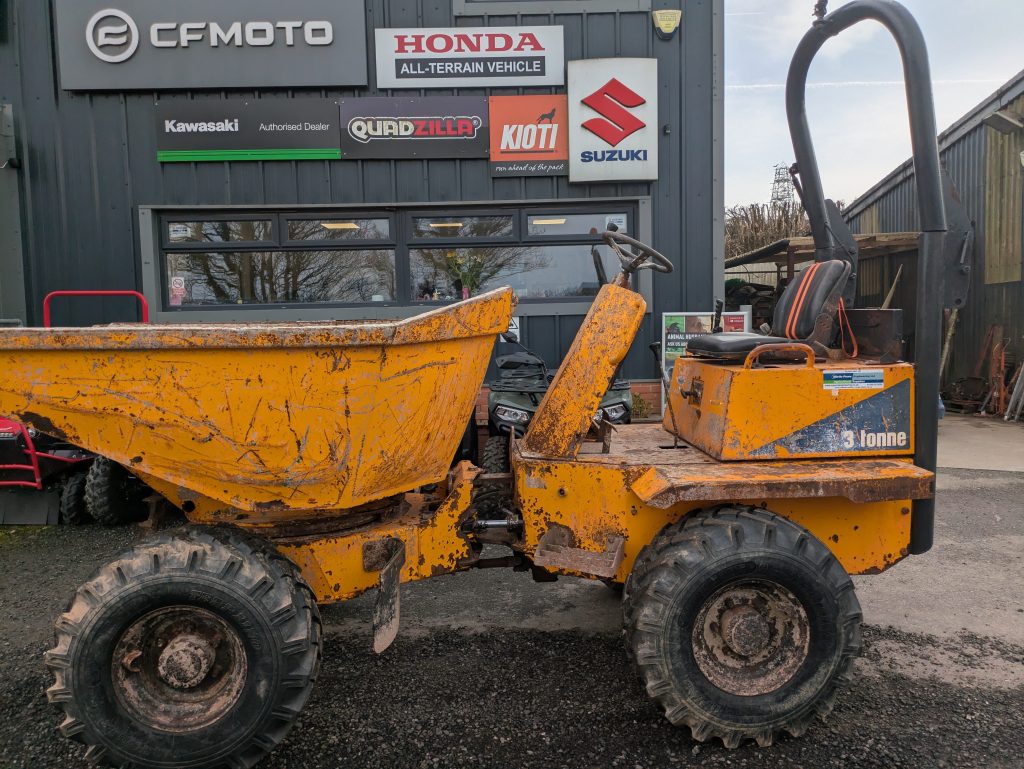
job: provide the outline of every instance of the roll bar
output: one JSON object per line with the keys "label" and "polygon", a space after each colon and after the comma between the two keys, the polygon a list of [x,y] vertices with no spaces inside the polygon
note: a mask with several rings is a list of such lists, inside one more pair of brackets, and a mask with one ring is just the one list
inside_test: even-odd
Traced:
{"label": "roll bar", "polygon": [[[917,274],[917,312],[915,332],[915,465],[932,472],[936,470],[941,323],[945,276],[942,257],[948,228],[939,158],[928,55],[921,29],[907,9],[892,0],[854,0],[815,21],[798,45],[790,66],[786,87],[787,116],[815,248],[816,261],[842,258],[840,246],[830,227],[820,175],[809,130],[806,111],[806,84],[808,72],[815,55],[827,40],[863,20],[876,20],[886,27],[896,41],[902,60],[911,136],[921,230]],[[928,551],[933,543],[935,499],[913,501],[909,552],[916,554]]]}

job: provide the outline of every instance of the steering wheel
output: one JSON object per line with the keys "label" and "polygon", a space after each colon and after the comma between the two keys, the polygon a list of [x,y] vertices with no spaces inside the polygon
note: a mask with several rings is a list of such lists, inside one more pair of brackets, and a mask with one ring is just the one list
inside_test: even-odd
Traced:
{"label": "steering wheel", "polygon": [[[650,269],[663,273],[673,273],[674,267],[669,259],[651,247],[629,236],[619,232],[609,230],[603,233],[603,238],[605,242],[616,254],[622,266],[623,273],[628,275],[643,269]],[[625,249],[621,246],[628,246],[635,250]]]}

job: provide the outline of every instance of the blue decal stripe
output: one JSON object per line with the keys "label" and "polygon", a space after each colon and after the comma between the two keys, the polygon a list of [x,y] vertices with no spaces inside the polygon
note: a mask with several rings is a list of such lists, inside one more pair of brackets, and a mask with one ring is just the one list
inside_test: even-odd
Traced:
{"label": "blue decal stripe", "polygon": [[[792,433],[769,443],[751,452],[751,457],[776,457],[780,448],[789,454],[816,454],[865,453],[909,449],[910,423],[910,380],[908,379]],[[900,435],[906,441],[900,446]]]}

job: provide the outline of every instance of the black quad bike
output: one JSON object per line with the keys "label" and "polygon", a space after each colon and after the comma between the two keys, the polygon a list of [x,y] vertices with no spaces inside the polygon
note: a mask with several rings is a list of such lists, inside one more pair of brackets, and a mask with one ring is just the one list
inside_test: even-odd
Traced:
{"label": "black quad bike", "polygon": [[[521,344],[515,334],[510,332],[502,335],[503,341],[518,347],[519,351],[495,357],[499,378],[488,383],[488,437],[481,455],[481,467],[488,473],[509,473],[509,446],[511,435],[522,438],[553,377],[544,360]],[[617,379],[612,384],[595,414],[595,421],[603,420],[613,425],[630,423],[632,418],[632,397],[629,382]]]}

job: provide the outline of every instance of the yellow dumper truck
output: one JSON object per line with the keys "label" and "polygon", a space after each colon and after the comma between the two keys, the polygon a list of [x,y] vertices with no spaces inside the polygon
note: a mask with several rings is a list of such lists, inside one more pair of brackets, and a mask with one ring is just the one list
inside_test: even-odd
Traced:
{"label": "yellow dumper truck", "polygon": [[[785,291],[769,334],[713,334],[693,342],[671,373],[664,424],[594,425],[595,411],[646,314],[644,298],[629,286],[637,270],[672,271],[664,256],[620,232],[604,236],[623,264],[621,275],[602,287],[524,437],[510,443],[510,473],[486,473],[468,462],[449,468],[483,379],[495,337],[508,328],[515,300],[505,288],[400,322],[137,326],[0,330],[0,411],[121,463],[188,517],[188,527],[155,535],[116,557],[77,590],[56,624],[56,644],[45,656],[54,681],[47,694],[65,713],[59,730],[86,745],[91,761],[124,767],[251,767],[281,741],[307,702],[320,666],[322,635],[318,607],[377,588],[373,644],[382,652],[399,632],[399,585],[486,565],[531,569],[538,579],[570,574],[622,585],[626,652],[671,723],[688,726],[695,739],[768,745],[783,731],[798,735],[829,709],[859,650],[861,613],[850,575],[878,573],[931,545],[940,306],[947,236],[926,57],[920,31],[902,7],[884,0],[855,0],[817,22],[797,50],[787,94],[803,193],[819,256]],[[922,218],[915,364],[887,354],[844,353],[843,303],[857,265],[832,206],[824,201],[802,108],[809,62],[826,38],[864,18],[878,19],[897,36],[905,60]],[[513,554],[496,560],[483,555],[487,543],[506,545]]]}

